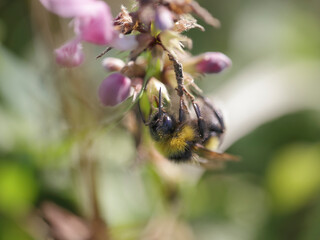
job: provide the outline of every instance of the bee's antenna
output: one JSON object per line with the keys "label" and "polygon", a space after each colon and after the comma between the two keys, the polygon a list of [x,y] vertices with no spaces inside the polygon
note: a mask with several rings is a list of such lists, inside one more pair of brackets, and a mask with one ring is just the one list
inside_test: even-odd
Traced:
{"label": "bee's antenna", "polygon": [[159,116],[162,116],[162,98],[161,87],[159,90],[159,102],[158,106],[159,110]]}

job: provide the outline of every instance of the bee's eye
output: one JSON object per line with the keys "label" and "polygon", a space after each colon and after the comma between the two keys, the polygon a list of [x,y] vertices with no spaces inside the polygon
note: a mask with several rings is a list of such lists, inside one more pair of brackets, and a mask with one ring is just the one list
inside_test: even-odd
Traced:
{"label": "bee's eye", "polygon": [[165,133],[171,133],[173,131],[174,125],[172,120],[170,116],[166,115],[163,118],[162,126],[160,126],[161,130]]}
{"label": "bee's eye", "polygon": [[169,115],[165,113],[161,116],[158,114],[156,114],[152,120],[150,125],[149,125],[151,136],[152,136],[154,140],[158,141],[162,138],[165,138],[174,132],[175,128],[175,120]]}

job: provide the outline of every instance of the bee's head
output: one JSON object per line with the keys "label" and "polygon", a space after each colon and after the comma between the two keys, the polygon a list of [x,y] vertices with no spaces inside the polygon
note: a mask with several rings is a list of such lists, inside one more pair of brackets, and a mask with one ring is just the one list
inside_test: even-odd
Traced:
{"label": "bee's head", "polygon": [[158,110],[154,116],[152,118],[149,124],[150,131],[151,135],[155,141],[158,141],[162,139],[170,136],[174,131],[176,127],[176,122],[173,116],[167,113],[162,109],[162,104],[161,89],[160,87],[159,93],[159,97]]}

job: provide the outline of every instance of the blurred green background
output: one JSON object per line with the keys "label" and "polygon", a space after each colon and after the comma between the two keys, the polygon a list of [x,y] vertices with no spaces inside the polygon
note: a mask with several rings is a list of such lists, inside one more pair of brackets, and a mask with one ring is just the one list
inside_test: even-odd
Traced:
{"label": "blurred green background", "polygon": [[[294,69],[296,80],[292,80],[285,72],[282,78],[288,77],[279,83],[279,88],[289,90],[281,93],[281,104],[288,107],[275,113],[267,109],[267,116],[272,116],[230,143],[231,147],[227,151],[242,156],[241,162],[228,164],[223,171],[203,173],[193,169],[181,170],[179,166],[170,166],[174,169],[164,178],[152,164],[145,163],[132,167],[136,154],[134,139],[121,125],[93,133],[93,147],[84,140],[95,127],[99,114],[85,101],[94,100],[97,86],[106,75],[95,56],[104,49],[86,44],[86,63],[77,70],[67,71],[58,69],[53,61],[52,50],[70,38],[72,33],[67,26],[68,20],[62,20],[47,12],[36,0],[28,1],[1,0],[0,8],[0,240],[44,239],[47,228],[38,212],[44,201],[54,202],[76,215],[90,217],[90,206],[81,169],[82,154],[88,154],[96,159],[99,165],[98,190],[102,217],[108,222],[114,239],[148,239],[149,233],[160,229],[167,230],[171,218],[179,222],[174,230],[180,233],[175,237],[158,239],[237,240],[269,240],[280,239],[313,240],[320,239],[320,125],[319,98],[310,97],[319,92],[320,44],[320,1],[313,0],[269,1],[256,0],[210,1],[198,1],[222,22],[221,29],[213,29],[200,21],[207,31],[192,30],[186,34],[193,39],[192,53],[197,54],[208,51],[220,51],[226,53],[233,61],[232,69],[218,76],[207,76],[199,84],[210,96],[222,89],[239,84],[250,92],[251,85],[238,79],[243,73],[254,82],[260,76],[274,70]],[[178,214],[168,202],[167,193],[172,185],[178,195]],[[129,7],[131,3],[109,0],[109,4],[116,16],[122,3]],[[255,111],[248,112],[244,105],[242,114],[250,117]],[[291,92],[292,85],[297,86],[298,92]],[[239,120],[235,117],[229,121],[231,125]],[[257,103],[263,109],[265,102]],[[249,120],[243,127],[251,125]],[[110,53],[119,57],[115,51]],[[238,94],[236,87],[233,94]],[[274,98],[271,91],[269,97]]]}

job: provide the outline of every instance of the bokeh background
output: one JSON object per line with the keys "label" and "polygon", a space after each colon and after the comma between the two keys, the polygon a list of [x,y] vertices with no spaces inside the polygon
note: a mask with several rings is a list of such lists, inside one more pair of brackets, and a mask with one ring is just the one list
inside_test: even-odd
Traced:
{"label": "bokeh background", "polygon": [[[0,240],[44,239],[50,229],[41,216],[50,214],[50,202],[88,220],[96,215],[92,201],[92,190],[97,192],[99,207],[99,216],[106,221],[113,239],[148,239],[247,240],[287,239],[306,240],[320,239],[320,16],[320,1],[314,0],[268,1],[258,0],[208,1],[200,0],[200,4],[221,21],[221,29],[214,29],[199,21],[206,29],[205,33],[195,29],[186,34],[193,39],[192,53],[197,54],[208,51],[222,51],[233,60],[233,68],[218,76],[207,76],[198,83],[225,113],[228,130],[223,149],[241,156],[241,162],[227,164],[223,171],[202,171],[184,166],[178,166],[167,163],[160,167],[146,162],[136,164],[136,148],[133,137],[123,124],[108,124],[103,129],[99,127],[101,121],[109,123],[114,115],[113,111],[101,110],[96,95],[98,85],[107,75],[95,57],[104,49],[86,44],[86,62],[81,68],[70,70],[59,69],[54,63],[52,51],[72,36],[72,31],[67,27],[69,20],[61,19],[47,12],[37,0],[25,1],[1,0],[0,5]],[[120,4],[130,7],[130,1],[109,1],[114,17],[120,9]],[[88,170],[93,165],[98,167],[95,175],[96,187],[88,186]],[[111,51],[110,55],[123,57],[127,55]]]}

